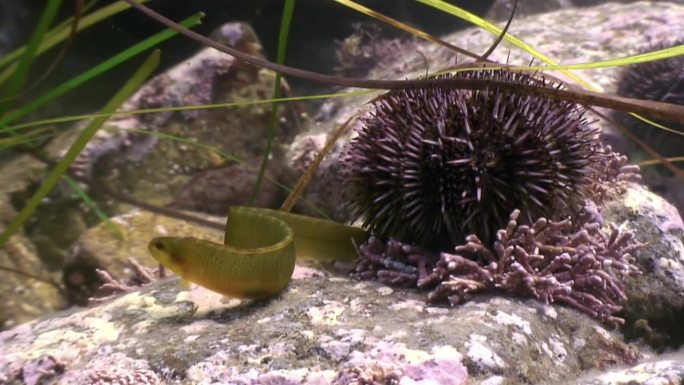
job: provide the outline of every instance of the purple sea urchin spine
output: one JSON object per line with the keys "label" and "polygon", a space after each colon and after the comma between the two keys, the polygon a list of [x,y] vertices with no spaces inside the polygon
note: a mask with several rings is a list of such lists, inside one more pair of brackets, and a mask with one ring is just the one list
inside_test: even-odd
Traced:
{"label": "purple sea urchin spine", "polygon": [[[353,214],[363,219],[363,226],[381,238],[393,238],[435,250],[446,250],[463,241],[465,234],[474,233],[486,242],[494,239],[494,232],[512,210],[518,207],[528,221],[541,216],[554,218],[571,213],[583,200],[583,193],[591,183],[592,169],[602,155],[596,129],[589,126],[583,116],[583,109],[571,103],[546,99],[540,96],[526,96],[495,88],[482,91],[474,91],[443,88],[394,90],[377,99],[357,136],[350,145],[344,161],[344,175]],[[545,80],[517,72],[482,70],[450,76],[510,81],[541,86],[551,86]]]}

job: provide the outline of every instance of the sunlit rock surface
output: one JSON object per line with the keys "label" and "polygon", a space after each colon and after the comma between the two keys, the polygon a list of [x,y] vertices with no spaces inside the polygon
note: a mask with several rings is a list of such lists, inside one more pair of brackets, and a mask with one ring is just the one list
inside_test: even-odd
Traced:
{"label": "sunlit rock surface", "polygon": [[429,306],[424,301],[424,294],[413,290],[391,289],[375,283],[352,281],[335,274],[322,273],[295,279],[281,295],[264,302],[242,302],[225,298],[200,288],[180,292],[177,279],[165,280],[97,307],[60,314],[45,320],[28,323],[0,334],[3,350],[0,356],[0,372],[8,379],[19,378],[43,361],[52,360],[55,371],[45,370],[44,377],[59,384],[85,384],[99,377],[143,376],[151,383],[309,384],[400,383],[456,384],[484,380],[497,376],[513,381],[539,384],[572,379],[584,370],[634,363],[639,356],[635,349],[624,344],[618,336],[585,316],[565,308],[506,298],[483,298],[453,309]]}

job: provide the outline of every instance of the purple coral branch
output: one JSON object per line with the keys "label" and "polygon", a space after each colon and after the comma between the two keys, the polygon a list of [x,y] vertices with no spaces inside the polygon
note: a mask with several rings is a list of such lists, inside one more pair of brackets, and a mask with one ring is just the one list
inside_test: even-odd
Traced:
{"label": "purple coral branch", "polygon": [[631,232],[623,232],[613,225],[607,235],[600,232],[600,222],[587,223],[577,229],[569,219],[554,222],[541,217],[532,225],[519,225],[520,210],[514,210],[506,227],[498,231],[494,245],[486,247],[475,234],[468,236],[464,245],[457,246],[452,253],[436,254],[392,240],[385,243],[374,237],[359,248],[361,258],[355,273],[360,278],[374,278],[386,284],[401,285],[414,285],[419,288],[431,289],[427,297],[431,301],[448,301],[452,306],[466,301],[475,293],[498,291],[537,299],[546,303],[559,303],[569,306],[611,325],[619,325],[624,321],[614,315],[626,300],[623,281],[626,277],[641,274],[630,254],[642,245],[634,241]]}
{"label": "purple coral branch", "polygon": [[[130,292],[139,287],[154,282],[158,279],[152,271],[133,258],[127,258],[132,270],[132,275],[125,280],[117,280],[110,275],[106,270],[96,269],[95,271],[102,284],[98,287],[97,291],[93,297],[89,298],[89,303],[93,304],[105,302],[121,294]],[[160,277],[163,277],[163,275],[160,270]]]}

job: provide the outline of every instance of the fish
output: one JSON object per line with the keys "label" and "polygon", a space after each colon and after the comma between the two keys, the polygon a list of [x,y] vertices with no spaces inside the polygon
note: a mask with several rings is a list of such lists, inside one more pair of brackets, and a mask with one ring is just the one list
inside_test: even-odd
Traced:
{"label": "fish", "polygon": [[289,284],[297,260],[309,258],[319,260],[350,262],[357,258],[356,244],[361,244],[368,239],[369,234],[360,228],[322,219],[271,209],[237,206],[229,209],[223,244],[192,237],[156,237],[149,242],[148,251],[162,265],[177,274],[185,281],[194,283],[221,294],[242,299],[264,299],[277,295]]}

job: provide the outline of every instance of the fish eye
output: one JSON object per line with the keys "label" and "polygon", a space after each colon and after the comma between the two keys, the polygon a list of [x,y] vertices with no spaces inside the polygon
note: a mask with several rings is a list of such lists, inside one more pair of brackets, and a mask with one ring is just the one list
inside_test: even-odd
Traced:
{"label": "fish eye", "polygon": [[165,251],[166,247],[164,243],[161,241],[155,241],[153,245],[156,249],[163,251]]}

